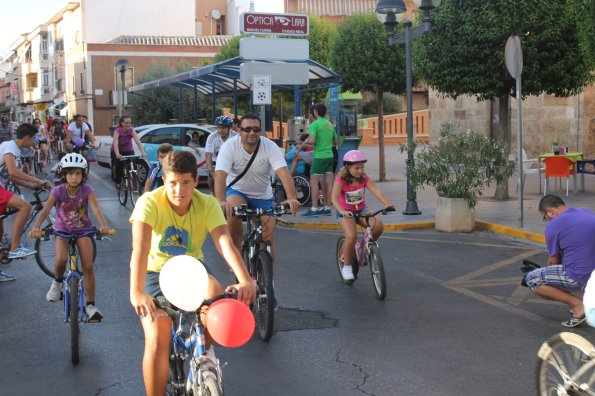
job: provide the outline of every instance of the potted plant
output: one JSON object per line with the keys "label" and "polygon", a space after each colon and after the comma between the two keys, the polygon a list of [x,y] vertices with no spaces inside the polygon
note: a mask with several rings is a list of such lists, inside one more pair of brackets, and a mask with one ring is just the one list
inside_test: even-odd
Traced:
{"label": "potted plant", "polygon": [[455,232],[472,232],[475,227],[474,209],[484,189],[493,183],[507,180],[512,174],[514,170],[514,164],[509,161],[507,148],[503,143],[497,142],[475,131],[457,131],[452,123],[445,123],[441,125],[440,137],[436,143],[415,154],[415,166],[408,165],[409,175],[413,188],[423,187],[428,184],[436,189],[438,196],[436,210],[435,228],[440,231]]}

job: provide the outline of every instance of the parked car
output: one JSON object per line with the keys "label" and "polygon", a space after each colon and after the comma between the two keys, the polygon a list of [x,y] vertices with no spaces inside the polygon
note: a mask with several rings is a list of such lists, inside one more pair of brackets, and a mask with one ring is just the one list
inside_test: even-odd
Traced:
{"label": "parked car", "polygon": [[[142,160],[143,164],[138,170],[141,182],[144,183],[150,164],[158,162],[157,153],[157,148],[162,143],[171,143],[175,150],[183,150],[188,151],[194,154],[197,160],[197,165],[205,161],[205,155],[204,148],[207,138],[210,133],[216,132],[216,126],[212,125],[184,124],[155,124],[136,127],[135,129],[147,155],[147,161]],[[98,164],[104,167],[110,168],[111,164],[111,160],[110,153],[113,142],[113,137],[104,137],[99,140],[99,146],[96,151]],[[198,153],[192,148],[187,145],[191,138],[193,132],[198,132],[201,137]],[[199,176],[207,176],[207,171],[205,165],[198,169]],[[135,154],[140,155],[140,151],[134,142],[133,143]]]}

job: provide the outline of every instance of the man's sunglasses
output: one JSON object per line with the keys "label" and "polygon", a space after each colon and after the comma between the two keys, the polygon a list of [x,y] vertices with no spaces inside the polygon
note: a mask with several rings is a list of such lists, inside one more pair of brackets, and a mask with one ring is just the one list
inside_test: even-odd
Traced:
{"label": "man's sunglasses", "polygon": [[257,133],[261,132],[261,127],[240,127],[241,131],[249,133],[252,132]]}

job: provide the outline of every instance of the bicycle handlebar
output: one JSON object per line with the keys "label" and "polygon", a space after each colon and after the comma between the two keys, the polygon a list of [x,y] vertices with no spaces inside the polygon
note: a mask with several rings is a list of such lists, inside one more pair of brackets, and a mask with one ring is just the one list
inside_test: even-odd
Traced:
{"label": "bicycle handlebar", "polygon": [[[187,312],[180,309],[172,304],[167,300],[165,296],[161,295],[154,298],[153,300],[155,303],[156,307],[164,310],[168,316],[172,317],[180,313]],[[211,299],[205,299],[197,309],[196,312],[198,314],[201,308],[205,306],[209,306],[216,301],[227,298],[237,299],[237,290],[234,289],[232,292],[226,292]]]}
{"label": "bicycle handlebar", "polygon": [[141,158],[141,156],[139,155],[130,155],[126,156],[121,156],[121,161],[126,160],[132,160]]}
{"label": "bicycle handlebar", "polygon": [[[45,229],[41,230],[41,237],[45,237],[45,236],[53,234],[61,236],[68,238],[76,238],[94,235],[97,240],[101,240],[104,235],[96,228],[92,229],[79,234],[72,234],[56,231],[52,229]],[[106,235],[113,236],[116,234],[115,229],[111,228]],[[32,239],[32,230],[28,234]]]}
{"label": "bicycle handlebar", "polygon": [[248,208],[246,204],[244,204],[238,207],[233,207],[233,216],[240,217],[251,216],[255,216],[257,217],[270,215],[272,214],[278,216],[285,214],[291,214],[291,210],[282,205],[275,206],[269,209],[255,208]]}
{"label": "bicycle handlebar", "polygon": [[[352,215],[347,217],[352,218],[369,218],[377,216],[379,214],[385,215],[389,213],[389,212],[393,212],[397,210],[393,207],[387,207],[389,208],[385,208],[381,209],[369,214],[358,214],[352,213]],[[345,217],[346,216],[338,215],[341,217]]]}

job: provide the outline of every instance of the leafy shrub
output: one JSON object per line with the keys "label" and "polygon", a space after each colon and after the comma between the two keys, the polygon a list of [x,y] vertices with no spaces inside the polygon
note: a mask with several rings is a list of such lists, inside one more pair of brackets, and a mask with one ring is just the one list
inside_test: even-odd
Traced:
{"label": "leafy shrub", "polygon": [[[441,125],[440,137],[436,143],[415,154],[415,166],[408,164],[408,170],[410,179],[414,188],[427,185],[433,186],[440,197],[457,198],[463,198],[467,200],[471,208],[475,207],[479,196],[483,195],[483,190],[495,182],[502,182],[512,175],[515,165],[509,161],[507,148],[503,143],[495,141],[475,131],[457,131],[452,123],[445,123]],[[402,144],[401,151],[405,151],[408,147]],[[416,148],[414,141],[412,149]]]}

